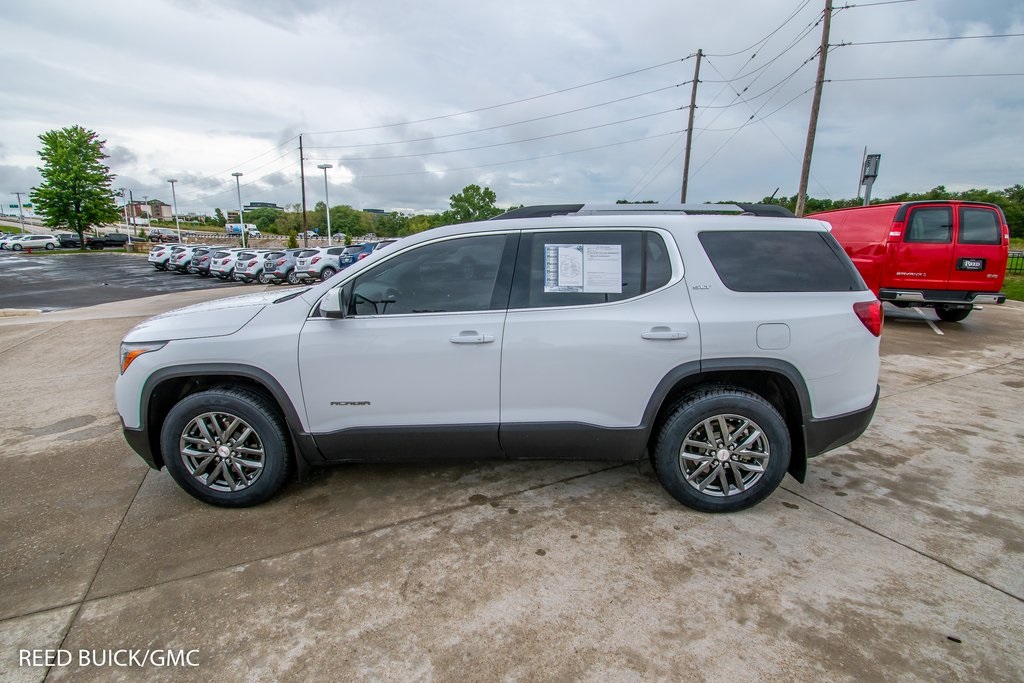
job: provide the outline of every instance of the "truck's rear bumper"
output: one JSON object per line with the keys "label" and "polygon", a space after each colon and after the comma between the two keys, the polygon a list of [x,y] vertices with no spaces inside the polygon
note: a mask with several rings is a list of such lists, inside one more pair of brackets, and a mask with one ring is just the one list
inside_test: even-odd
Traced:
{"label": "truck's rear bumper", "polygon": [[933,306],[943,304],[975,305],[988,304],[1003,304],[1007,297],[1001,292],[981,292],[946,290],[930,290],[896,289],[882,288],[879,293],[879,299],[884,302],[889,302],[897,304],[906,304],[922,306]]}

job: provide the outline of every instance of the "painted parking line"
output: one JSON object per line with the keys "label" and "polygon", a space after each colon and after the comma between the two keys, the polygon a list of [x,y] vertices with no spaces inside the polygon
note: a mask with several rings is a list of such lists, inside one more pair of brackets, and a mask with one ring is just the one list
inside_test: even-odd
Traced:
{"label": "painted parking line", "polygon": [[937,335],[944,336],[944,333],[938,328],[936,324],[927,317],[921,308],[914,307],[914,309],[928,324]]}

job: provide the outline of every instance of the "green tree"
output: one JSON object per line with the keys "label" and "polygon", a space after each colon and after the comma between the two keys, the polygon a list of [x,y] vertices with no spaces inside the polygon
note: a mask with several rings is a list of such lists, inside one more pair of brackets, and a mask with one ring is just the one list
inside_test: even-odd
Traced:
{"label": "green tree", "polygon": [[274,232],[273,228],[279,216],[280,212],[272,208],[267,207],[250,209],[244,213],[245,222],[255,224],[261,232]]}
{"label": "green tree", "polygon": [[461,223],[488,219],[504,212],[503,210],[495,206],[496,194],[488,187],[482,188],[474,183],[463,188],[460,193],[450,196],[450,209],[445,212],[447,223]]}
{"label": "green tree", "polygon": [[223,212],[220,208],[215,208],[215,212],[214,219],[217,226],[224,227],[226,224],[226,218]]}
{"label": "green tree", "polygon": [[85,244],[84,231],[91,226],[117,221],[119,216],[111,186],[114,176],[103,162],[107,157],[103,149],[105,143],[95,132],[77,125],[66,128],[48,131],[38,136],[43,145],[39,152],[43,165],[38,168],[43,182],[32,189],[30,195],[37,211],[43,216],[45,225],[52,227],[67,227],[77,232],[81,243]]}

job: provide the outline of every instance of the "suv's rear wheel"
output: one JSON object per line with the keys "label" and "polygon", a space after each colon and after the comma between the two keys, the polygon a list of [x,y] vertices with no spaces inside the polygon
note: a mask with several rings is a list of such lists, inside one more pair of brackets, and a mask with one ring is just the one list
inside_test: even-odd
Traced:
{"label": "suv's rear wheel", "polygon": [[258,393],[242,389],[220,387],[189,395],[171,409],[161,429],[161,448],[164,461],[172,477],[192,496],[207,503],[227,507],[243,507],[261,503],[273,496],[286,482],[290,465],[287,431],[282,418],[270,401]]}
{"label": "suv's rear wheel", "polygon": [[335,268],[329,267],[325,267],[321,272],[321,280],[325,281],[333,277],[336,272]]}
{"label": "suv's rear wheel", "polygon": [[959,322],[965,319],[971,313],[972,307],[955,306],[946,304],[936,306],[935,311],[940,320],[947,322]]}
{"label": "suv's rear wheel", "polygon": [[662,425],[655,444],[654,465],[661,483],[678,501],[689,507],[706,512],[730,512],[745,509],[764,499],[776,489],[788,469],[791,447],[789,432],[779,412],[762,397],[738,387],[715,386],[702,389],[681,400]]}
{"label": "suv's rear wheel", "polygon": [[299,284],[300,280],[295,270],[289,271],[286,277],[289,284],[294,285]]}

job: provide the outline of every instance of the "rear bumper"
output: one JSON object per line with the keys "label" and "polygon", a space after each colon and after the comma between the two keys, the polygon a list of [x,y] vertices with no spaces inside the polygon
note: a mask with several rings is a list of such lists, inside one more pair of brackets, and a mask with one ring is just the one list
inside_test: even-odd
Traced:
{"label": "rear bumper", "polygon": [[804,437],[807,457],[814,457],[851,442],[860,436],[866,429],[870,423],[877,406],[880,391],[876,387],[876,393],[870,405],[863,409],[835,417],[820,419],[806,419],[804,427]]}
{"label": "rear bumper", "polygon": [[928,290],[894,289],[882,288],[879,293],[879,299],[884,302],[909,304],[923,306],[933,306],[943,304],[977,305],[986,304],[1003,304],[1006,299],[1005,293],[997,292],[981,292],[946,290]]}

